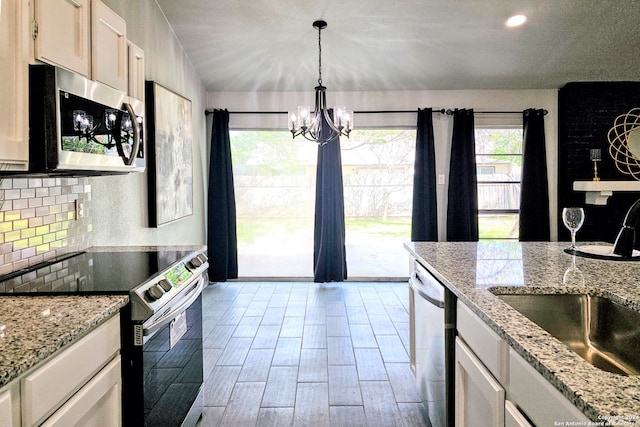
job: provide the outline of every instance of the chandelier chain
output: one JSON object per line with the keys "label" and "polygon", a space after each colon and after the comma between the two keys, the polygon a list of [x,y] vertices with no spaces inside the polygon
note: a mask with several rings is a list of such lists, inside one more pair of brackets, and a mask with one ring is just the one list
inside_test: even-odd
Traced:
{"label": "chandelier chain", "polygon": [[309,140],[316,142],[320,145],[324,145],[333,140],[341,135],[348,138],[350,133],[353,128],[353,111],[347,111],[344,106],[338,106],[334,108],[333,115],[331,115],[326,105],[326,88],[322,83],[322,49],[321,30],[327,27],[326,21],[320,20],[313,22],[313,27],[318,29],[318,86],[315,87],[315,107],[313,111],[307,105],[298,106],[296,111],[289,111],[288,127],[292,134],[293,138],[300,135]]}
{"label": "chandelier chain", "polygon": [[322,68],[321,57],[322,52],[321,49],[321,32],[322,28],[318,26],[318,46],[319,58],[318,62],[319,66],[318,67],[319,71],[318,84],[322,86],[322,79],[321,66]]}

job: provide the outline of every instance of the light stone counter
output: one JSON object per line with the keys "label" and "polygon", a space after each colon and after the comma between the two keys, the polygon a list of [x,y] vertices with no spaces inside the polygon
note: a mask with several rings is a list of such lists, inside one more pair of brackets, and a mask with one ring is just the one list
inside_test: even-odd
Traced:
{"label": "light stone counter", "polygon": [[120,309],[128,303],[128,296],[0,296],[0,388],[46,359],[60,349],[83,336],[109,318],[119,313]]}
{"label": "light stone counter", "polygon": [[494,287],[501,287],[500,293],[587,293],[606,297],[640,312],[640,261],[608,261],[576,257],[576,265],[584,279],[584,284],[563,285],[563,275],[572,262],[572,256],[563,252],[566,243],[551,243],[529,242],[524,243],[496,242],[465,243],[449,242],[418,242],[405,244],[406,249],[485,322],[552,384],[594,422],[616,416],[640,416],[640,376],[623,376],[603,371],[589,364],[563,344],[488,291]]}

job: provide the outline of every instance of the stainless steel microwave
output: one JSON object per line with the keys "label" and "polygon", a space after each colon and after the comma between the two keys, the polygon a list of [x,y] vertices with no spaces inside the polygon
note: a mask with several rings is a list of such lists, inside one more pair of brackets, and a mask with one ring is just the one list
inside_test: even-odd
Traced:
{"label": "stainless steel microwave", "polygon": [[144,131],[144,102],[128,97],[125,93],[66,70],[48,65],[31,65],[29,71],[29,173],[83,175],[95,175],[140,172],[145,171]]}

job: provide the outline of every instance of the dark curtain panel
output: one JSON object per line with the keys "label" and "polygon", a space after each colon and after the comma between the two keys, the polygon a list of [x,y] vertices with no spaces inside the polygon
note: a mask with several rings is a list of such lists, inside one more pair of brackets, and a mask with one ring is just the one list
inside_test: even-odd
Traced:
{"label": "dark curtain panel", "polygon": [[[314,281],[319,283],[341,281],[346,280],[347,274],[345,240],[345,225],[343,187],[340,146],[340,137],[336,137],[324,145],[318,145],[318,154],[316,184],[316,195],[314,233]],[[329,137],[328,127],[326,124],[323,128],[323,137]]]}
{"label": "dark curtain panel", "polygon": [[472,109],[456,109],[453,114],[453,129],[450,164],[448,196],[447,221],[447,241],[478,241],[478,207],[474,128],[474,114]]}
{"label": "dark curtain panel", "polygon": [[208,232],[209,280],[215,282],[219,282],[238,277],[236,219],[236,212],[229,131],[229,114],[227,110],[214,110],[213,115],[208,191]]}
{"label": "dark curtain panel", "polygon": [[438,241],[437,228],[436,170],[432,110],[431,108],[418,110],[417,124],[413,189],[413,201],[411,235],[411,241]]}
{"label": "dark curtain panel", "polygon": [[550,241],[549,203],[544,124],[544,110],[528,109],[523,112],[523,157],[520,206],[519,231],[519,241]]}

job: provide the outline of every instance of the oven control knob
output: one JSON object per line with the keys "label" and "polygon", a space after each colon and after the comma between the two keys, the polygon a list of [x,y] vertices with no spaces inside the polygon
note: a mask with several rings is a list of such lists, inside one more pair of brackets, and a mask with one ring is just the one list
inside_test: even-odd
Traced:
{"label": "oven control knob", "polygon": [[147,289],[146,294],[147,298],[151,301],[155,301],[162,297],[164,293],[162,289],[159,285],[155,284],[156,285],[153,285]]}
{"label": "oven control knob", "polygon": [[159,281],[158,284],[165,292],[169,292],[172,288],[172,284],[167,279],[163,279]]}
{"label": "oven control knob", "polygon": [[208,260],[207,255],[206,255],[203,253],[202,253],[197,256],[202,262],[203,263],[207,262]]}
{"label": "oven control knob", "polygon": [[200,258],[196,257],[195,257],[188,261],[189,268],[190,266],[192,269],[196,269],[200,267],[203,263]]}

